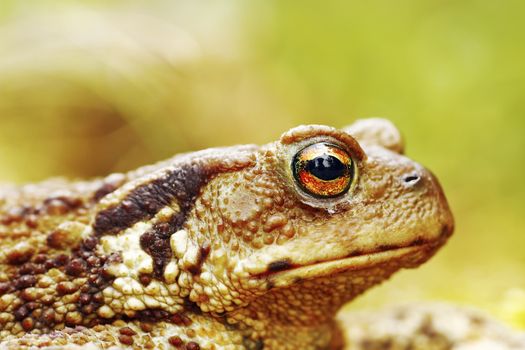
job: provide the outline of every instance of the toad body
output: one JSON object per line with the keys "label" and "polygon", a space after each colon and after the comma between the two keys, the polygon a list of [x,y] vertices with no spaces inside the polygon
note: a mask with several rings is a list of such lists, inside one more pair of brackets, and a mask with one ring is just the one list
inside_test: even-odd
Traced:
{"label": "toad body", "polygon": [[400,269],[415,267],[428,260],[453,232],[453,218],[437,179],[426,169],[404,156],[400,133],[386,119],[362,120],[341,130],[319,125],[300,126],[284,133],[278,141],[262,146],[236,146],[179,155],[158,164],[88,182],[68,183],[59,179],[20,187],[3,186],[0,190],[0,349],[47,348],[87,348],[184,349],[340,349],[340,336],[333,318],[342,305]]}

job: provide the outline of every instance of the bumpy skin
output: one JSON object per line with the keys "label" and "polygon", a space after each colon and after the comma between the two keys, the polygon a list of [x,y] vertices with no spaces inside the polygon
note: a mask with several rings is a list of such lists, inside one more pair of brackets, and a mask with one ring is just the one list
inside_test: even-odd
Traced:
{"label": "bumpy skin", "polygon": [[[402,155],[403,146],[398,131],[385,119],[362,120],[343,130],[317,125],[297,127],[285,133],[279,141],[263,146],[240,146],[179,155],[167,161],[125,174],[116,174],[91,182],[69,183],[58,180],[20,187],[3,187],[0,191],[0,349],[83,345],[87,348],[189,349],[338,349],[341,338],[334,321],[335,313],[343,304],[402,268],[418,266],[432,256],[453,232],[453,220],[442,191],[435,177],[421,166]],[[302,191],[293,177],[290,165],[295,154],[305,146],[320,141],[330,142],[346,150],[355,161],[358,175],[349,193],[330,199],[315,198]]]}
{"label": "bumpy skin", "polygon": [[525,350],[525,334],[510,330],[479,311],[445,304],[435,303],[437,304],[413,304],[401,305],[377,312],[368,312],[346,313],[340,316],[345,327],[345,335],[348,350],[376,349],[447,350]]}

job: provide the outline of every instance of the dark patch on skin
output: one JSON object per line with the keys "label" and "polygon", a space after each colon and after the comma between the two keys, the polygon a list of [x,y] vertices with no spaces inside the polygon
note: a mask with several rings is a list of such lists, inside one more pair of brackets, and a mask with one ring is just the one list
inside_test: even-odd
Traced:
{"label": "dark patch on skin", "polygon": [[426,243],[426,241],[421,237],[419,237],[415,239],[410,245],[410,246],[421,245]]}
{"label": "dark patch on skin", "polygon": [[195,276],[200,275],[201,271],[201,267],[197,265],[195,265],[187,268],[187,270]]}
{"label": "dark patch on skin", "polygon": [[191,319],[188,317],[183,313],[178,313],[171,315],[169,318],[169,322],[170,322],[179,326],[183,326],[187,327],[191,325],[192,323]]}
{"label": "dark patch on skin", "polygon": [[15,319],[15,320],[20,321],[22,320],[29,315],[30,311],[25,305],[22,305],[14,311],[13,315]]}
{"label": "dark patch on skin", "polygon": [[269,263],[267,269],[268,272],[277,272],[289,269],[293,267],[289,259],[282,259],[284,260],[279,260]]}
{"label": "dark patch on skin", "polygon": [[153,258],[153,268],[154,266],[153,276],[159,279],[162,279],[164,270],[171,257],[170,236],[176,231],[173,231],[168,223],[162,223],[154,226],[151,230],[144,233],[140,236],[140,244],[142,249]]}
{"label": "dark patch on skin", "polygon": [[244,347],[248,350],[260,350],[264,349],[264,342],[262,339],[256,340],[254,340],[246,336],[244,336],[243,339],[243,343]]}
{"label": "dark patch on skin", "polygon": [[65,242],[63,235],[63,231],[57,230],[55,230],[48,235],[46,239],[46,242],[49,247],[56,249],[63,249],[63,242]]}
{"label": "dark patch on skin", "polygon": [[38,227],[38,216],[34,214],[32,214],[26,217],[25,223],[28,228],[35,229]]}
{"label": "dark patch on skin", "polygon": [[432,320],[430,316],[426,316],[422,321],[422,323],[417,332],[422,335],[428,339],[431,340],[432,344],[438,344],[442,345],[446,349],[452,349],[453,343],[444,335],[435,329]]}
{"label": "dark patch on skin", "polygon": [[211,247],[209,243],[205,243],[202,247],[199,247],[199,252],[197,258],[197,262],[195,265],[188,267],[188,271],[194,275],[195,276],[200,275],[200,274],[202,270],[202,266],[205,260],[208,256],[211,249]]}
{"label": "dark patch on skin", "polygon": [[141,248],[154,259],[154,277],[162,279],[165,267],[172,256],[170,241],[171,235],[181,229],[200,189],[209,179],[209,173],[201,166],[197,164],[183,164],[168,172],[163,176],[139,187],[131,192],[119,205],[107,209],[99,213],[96,217],[94,225],[95,232],[99,235],[106,233],[116,233],[131,226],[141,220],[150,219],[163,208],[176,201],[180,209],[168,222],[157,223],[148,231],[141,235],[140,240]]}
{"label": "dark patch on skin", "polygon": [[123,320],[131,321],[132,320],[138,320],[141,322],[146,324],[151,323],[155,323],[163,321],[175,324],[179,326],[183,326],[187,327],[192,324],[192,320],[183,312],[172,314],[164,310],[160,309],[146,309],[144,310],[137,311],[133,317],[129,317],[124,315],[122,317]]}
{"label": "dark patch on skin", "polygon": [[182,226],[186,218],[188,208],[183,211],[181,207],[181,211],[175,215],[167,222],[155,224],[153,228],[140,236],[140,244],[142,249],[153,258],[153,268],[154,266],[153,276],[158,279],[163,279],[164,271],[172,256],[170,240],[171,235],[179,230]]}
{"label": "dark patch on skin", "polygon": [[48,262],[52,262],[53,266],[50,268],[55,267],[59,267],[64,266],[69,262],[70,258],[68,255],[64,254],[59,254],[51,261]]}
{"label": "dark patch on skin", "polygon": [[36,276],[30,275],[24,275],[15,280],[14,285],[16,289],[21,290],[27,288],[32,287],[36,284],[37,280]]}
{"label": "dark patch on skin", "polygon": [[[209,180],[209,175],[200,167],[196,165],[187,165],[173,171],[165,178],[158,182],[157,186],[168,191],[166,198],[166,205],[176,199],[179,206],[180,211],[171,217],[168,222],[158,223],[150,230],[144,233],[140,238],[141,248],[153,258],[154,266],[154,276],[159,279],[163,278],[165,268],[172,256],[170,240],[171,235],[181,229],[189,212],[193,206],[195,199],[199,192],[201,187]],[[198,262],[194,267],[189,268],[189,271],[196,275],[200,274],[202,264],[209,253],[210,245],[201,247]]]}
{"label": "dark patch on skin", "polygon": [[178,348],[184,345],[184,341],[178,336],[172,336],[168,338],[168,341],[170,344],[171,345]]}
{"label": "dark patch on skin", "polygon": [[168,343],[178,349],[195,350],[200,350],[200,345],[193,341],[191,341],[185,344],[181,337],[175,335],[168,338]]}
{"label": "dark patch on skin", "polygon": [[182,164],[164,174],[160,177],[140,186],[132,191],[117,205],[104,210],[98,213],[93,226],[95,231],[98,235],[105,234],[114,234],[130,227],[138,221],[150,219],[162,208],[172,203],[176,198],[184,216],[186,215],[201,187],[207,181],[208,176],[201,165],[191,164]]}
{"label": "dark patch on skin", "polygon": [[113,174],[104,179],[103,184],[97,189],[93,195],[93,201],[96,202],[100,201],[104,197],[110,193],[114,192],[117,189],[125,182],[126,178],[125,174]]}
{"label": "dark patch on skin", "polygon": [[144,286],[148,286],[151,282],[153,278],[152,277],[150,274],[146,274],[142,273],[139,276],[139,282]]}
{"label": "dark patch on skin", "polygon": [[138,334],[134,330],[128,327],[123,327],[121,328],[117,331],[121,334],[132,336]]}
{"label": "dark patch on skin", "polygon": [[303,280],[303,278],[299,277],[294,277],[293,282],[295,284],[301,283]]}
{"label": "dark patch on skin", "polygon": [[20,265],[25,263],[30,260],[35,253],[35,251],[33,247],[27,247],[26,249],[20,250],[13,250],[7,253],[6,256],[6,262],[11,265]]}
{"label": "dark patch on skin", "polygon": [[127,335],[123,334],[120,334],[118,337],[120,343],[124,345],[130,346],[133,345],[134,341],[132,337],[132,336]]}
{"label": "dark patch on skin", "polygon": [[98,238],[93,236],[89,236],[82,242],[83,246],[83,247],[86,251],[90,251],[94,250],[99,242],[99,240]]}
{"label": "dark patch on skin", "polygon": [[20,266],[20,267],[18,271],[19,275],[36,275],[44,273],[46,270],[43,266],[32,262],[28,262]]}
{"label": "dark patch on skin", "polygon": [[86,269],[86,263],[81,259],[75,258],[77,259],[73,259],[66,265],[65,270],[66,274],[77,277],[81,276],[85,271]]}
{"label": "dark patch on skin", "polygon": [[199,344],[195,342],[191,341],[186,344],[186,349],[189,350],[199,350],[201,349]]}
{"label": "dark patch on skin", "polygon": [[129,327],[123,327],[119,329],[119,333],[125,335],[132,336],[137,334],[134,330]]}
{"label": "dark patch on skin", "polygon": [[363,251],[359,250],[355,250],[353,251],[345,257],[352,257],[359,256],[364,254]]}
{"label": "dark patch on skin", "polygon": [[74,284],[73,282],[69,281],[62,281],[64,282],[59,282],[56,286],[56,290],[59,296],[60,295],[67,295],[72,294],[79,290],[79,287]]}
{"label": "dark patch on skin", "polygon": [[210,244],[206,242],[203,246],[199,248],[200,255],[199,256],[200,260],[200,264],[201,264],[205,261],[209,254],[211,249],[211,245]]}
{"label": "dark patch on skin", "polygon": [[74,234],[68,229],[57,227],[50,233],[47,235],[46,242],[49,247],[59,250],[66,250],[72,247],[78,246],[81,240],[80,234],[76,233]]}
{"label": "dark patch on skin", "polygon": [[384,244],[379,246],[378,247],[377,251],[381,252],[384,251],[393,250],[397,248],[399,248],[399,246],[393,245]]}
{"label": "dark patch on skin", "polygon": [[187,297],[185,298],[184,299],[184,309],[198,315],[202,314],[202,311],[198,305],[198,304],[188,299],[190,298]]}
{"label": "dark patch on skin", "polygon": [[0,296],[6,294],[11,291],[11,284],[8,282],[0,282]]}
{"label": "dark patch on skin", "polygon": [[48,215],[63,215],[82,206],[83,203],[81,199],[72,197],[62,196],[55,197],[51,197],[46,199],[43,204],[44,210]]}

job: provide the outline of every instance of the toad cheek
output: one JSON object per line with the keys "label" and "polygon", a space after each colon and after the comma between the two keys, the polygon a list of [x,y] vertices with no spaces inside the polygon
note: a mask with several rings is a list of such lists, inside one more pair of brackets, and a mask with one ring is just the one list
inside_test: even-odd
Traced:
{"label": "toad cheek", "polygon": [[367,195],[374,191],[366,190],[355,198],[356,206],[344,212],[330,215],[321,223],[309,226],[303,222],[302,235],[282,246],[270,246],[254,254],[244,261],[247,272],[254,278],[267,278],[272,281],[272,285],[291,283],[295,279],[309,279],[350,270],[366,269],[389,261],[405,259],[402,268],[416,266],[432,256],[437,249],[444,244],[453,231],[453,218],[445,199],[440,185],[430,172],[415,163],[407,172],[401,172],[381,183],[381,187],[398,179],[398,189],[379,191],[383,196],[367,202]]}

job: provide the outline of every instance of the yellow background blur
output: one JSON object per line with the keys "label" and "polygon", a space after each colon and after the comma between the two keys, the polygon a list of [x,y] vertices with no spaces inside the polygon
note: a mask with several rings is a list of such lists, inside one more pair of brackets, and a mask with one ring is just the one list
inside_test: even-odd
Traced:
{"label": "yellow background blur", "polygon": [[395,278],[352,304],[351,308],[368,307],[403,301],[437,299],[478,306],[515,326],[525,328],[525,136],[525,2],[521,0],[423,1],[418,0],[326,1],[232,0],[200,1],[0,1],[0,181],[24,182],[40,180],[51,176],[90,177],[128,169],[168,157],[177,152],[241,143],[267,143],[296,124],[313,123],[343,126],[358,117],[385,116],[396,122],[406,137],[408,155],[428,166],[441,180],[457,220],[457,231],[447,246],[423,268],[399,273]]}

